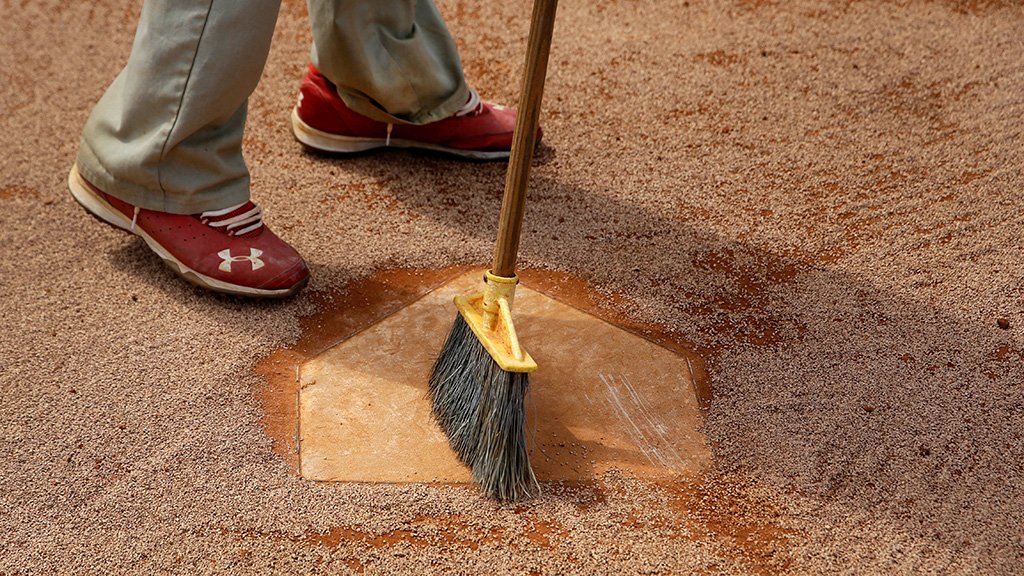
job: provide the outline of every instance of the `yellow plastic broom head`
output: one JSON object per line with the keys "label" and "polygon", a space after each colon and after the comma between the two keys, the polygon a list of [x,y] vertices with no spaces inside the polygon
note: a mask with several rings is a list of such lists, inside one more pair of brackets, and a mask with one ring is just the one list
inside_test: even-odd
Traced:
{"label": "yellow plastic broom head", "polygon": [[518,276],[504,277],[494,275],[488,271],[485,275],[485,286],[483,292],[466,296],[460,295],[453,299],[461,315],[499,367],[505,371],[527,373],[535,371],[538,366],[526,351],[520,345],[512,319],[511,313]]}

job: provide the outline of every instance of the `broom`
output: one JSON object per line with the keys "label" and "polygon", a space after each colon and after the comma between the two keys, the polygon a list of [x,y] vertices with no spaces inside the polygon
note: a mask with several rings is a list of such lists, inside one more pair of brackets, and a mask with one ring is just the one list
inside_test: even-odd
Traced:
{"label": "broom", "polygon": [[517,278],[515,268],[531,161],[538,129],[540,107],[557,4],[557,0],[535,0],[533,10],[517,120],[503,199],[492,268],[485,275],[483,292],[467,296],[457,296],[454,301],[459,312],[430,376],[429,389],[433,414],[459,458],[471,469],[473,477],[487,495],[503,501],[518,500],[536,493],[539,485],[531,468],[526,444],[524,402],[528,387],[528,373],[537,370],[537,365],[519,343],[511,314]]}

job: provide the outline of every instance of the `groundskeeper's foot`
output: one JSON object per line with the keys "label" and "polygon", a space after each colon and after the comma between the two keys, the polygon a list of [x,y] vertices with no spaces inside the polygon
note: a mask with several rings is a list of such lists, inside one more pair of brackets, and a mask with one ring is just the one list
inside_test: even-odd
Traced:
{"label": "groundskeeper's foot", "polygon": [[298,103],[292,113],[293,133],[300,142],[316,150],[337,153],[351,153],[386,147],[413,148],[435,151],[472,159],[485,160],[505,159],[509,157],[517,113],[505,107],[482,101],[474,90],[464,107],[453,116],[424,125],[394,124],[373,120],[351,110],[338,95],[336,87],[311,65],[301,85]]}
{"label": "groundskeeper's foot", "polygon": [[249,200],[240,205],[194,215],[180,215],[138,208],[103,192],[82,177],[77,168],[73,166],[68,179],[69,189],[76,201],[91,214],[105,223],[139,236],[176,273],[189,282],[214,291],[245,296],[279,298],[294,294],[308,282],[309,271],[304,261],[293,248],[274,234],[263,222],[261,209]]}

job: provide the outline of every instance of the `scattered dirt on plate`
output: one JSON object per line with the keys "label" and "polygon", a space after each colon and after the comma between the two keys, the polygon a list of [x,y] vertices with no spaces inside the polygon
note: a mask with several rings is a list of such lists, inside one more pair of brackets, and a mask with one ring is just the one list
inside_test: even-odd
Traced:
{"label": "scattered dirt on plate", "polygon": [[[404,269],[385,270],[350,284],[341,290],[314,295],[319,312],[301,319],[302,335],[294,345],[275,351],[258,363],[256,371],[267,383],[259,392],[264,416],[264,429],[273,441],[274,451],[288,462],[294,471],[298,468],[296,437],[298,412],[297,405],[297,369],[305,361],[384,319],[472,268],[467,265],[432,270]],[[536,269],[520,270],[520,276],[524,285],[642,337],[687,358],[692,371],[695,393],[702,409],[706,409],[712,400],[712,390],[705,361],[693,351],[692,345],[674,335],[664,326],[640,323],[619,312],[619,298],[615,295],[605,295],[589,289],[586,281],[560,272]]]}

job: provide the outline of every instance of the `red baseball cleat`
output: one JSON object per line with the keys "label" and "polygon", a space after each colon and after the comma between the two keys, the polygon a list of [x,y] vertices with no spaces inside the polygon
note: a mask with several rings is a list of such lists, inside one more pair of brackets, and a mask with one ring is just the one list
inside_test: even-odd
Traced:
{"label": "red baseball cleat", "polygon": [[289,245],[280,239],[263,224],[261,209],[250,201],[234,207],[192,215],[180,215],[138,208],[103,192],[84,179],[74,166],[69,176],[68,183],[71,195],[92,215],[111,225],[137,235],[180,276],[193,284],[219,292],[256,297],[286,297],[300,290],[308,281],[308,269],[300,255]]}
{"label": "red baseball cleat", "polygon": [[373,120],[355,112],[346,106],[331,82],[310,65],[308,73],[302,81],[298,103],[292,113],[293,134],[302,143],[319,151],[350,153],[385,147],[416,148],[442,152],[472,159],[504,159],[509,157],[517,113],[506,107],[482,101],[476,91],[471,89],[470,99],[454,116],[424,125],[394,124]]}

